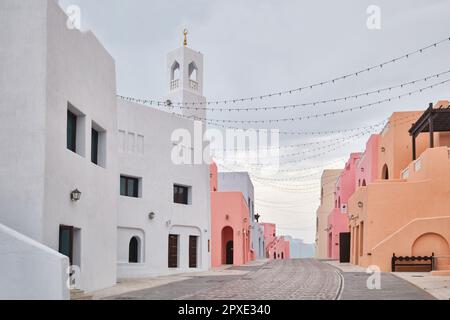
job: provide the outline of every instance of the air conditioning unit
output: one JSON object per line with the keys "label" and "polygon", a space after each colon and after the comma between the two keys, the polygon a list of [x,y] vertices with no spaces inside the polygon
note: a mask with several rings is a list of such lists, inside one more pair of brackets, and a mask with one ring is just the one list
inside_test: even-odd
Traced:
{"label": "air conditioning unit", "polygon": [[347,214],[347,204],[342,204],[341,207],[341,213]]}

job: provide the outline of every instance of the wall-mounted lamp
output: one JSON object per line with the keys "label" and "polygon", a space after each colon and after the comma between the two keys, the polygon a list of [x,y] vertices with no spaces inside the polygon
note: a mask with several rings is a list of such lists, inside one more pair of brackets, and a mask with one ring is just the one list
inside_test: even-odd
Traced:
{"label": "wall-mounted lamp", "polygon": [[81,193],[78,189],[74,189],[76,190],[73,190],[70,194],[71,201],[74,201],[75,202],[80,200],[81,198]]}
{"label": "wall-mounted lamp", "polygon": [[148,217],[151,221],[152,220],[154,219],[156,214],[154,212],[150,212],[148,215]]}
{"label": "wall-mounted lamp", "polygon": [[228,213],[225,217],[226,220],[229,220],[229,216]]}
{"label": "wall-mounted lamp", "polygon": [[383,146],[381,149],[382,152],[385,152],[386,150],[385,146],[384,148]]}
{"label": "wall-mounted lamp", "polygon": [[166,225],[167,227],[171,226],[171,220],[167,220],[169,221],[166,221]]}
{"label": "wall-mounted lamp", "polygon": [[361,202],[358,202],[358,206],[359,208],[363,208],[364,205],[363,202],[359,201]]}

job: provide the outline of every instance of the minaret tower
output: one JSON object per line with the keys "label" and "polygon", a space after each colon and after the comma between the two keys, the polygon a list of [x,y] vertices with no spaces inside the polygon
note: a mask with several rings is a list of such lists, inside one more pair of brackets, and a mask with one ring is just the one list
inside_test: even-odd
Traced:
{"label": "minaret tower", "polygon": [[[184,41],[183,46],[171,52],[167,55],[168,85],[169,92],[166,99],[172,102],[174,106],[178,103],[183,103],[183,107],[189,107],[181,109],[178,108],[172,109],[177,113],[190,117],[206,119],[206,111],[204,110],[206,99],[203,95],[203,54],[188,48],[188,43],[187,38],[188,32],[185,28],[184,33]],[[197,110],[194,108],[200,108]]]}

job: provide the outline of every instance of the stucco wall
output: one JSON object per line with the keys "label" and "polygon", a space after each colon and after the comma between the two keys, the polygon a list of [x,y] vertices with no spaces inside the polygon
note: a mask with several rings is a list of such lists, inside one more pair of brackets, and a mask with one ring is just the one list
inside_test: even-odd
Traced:
{"label": "stucco wall", "polygon": [[[118,101],[118,117],[119,141],[119,174],[141,178],[141,198],[119,197],[118,206],[119,214],[118,218],[119,238],[126,242],[118,247],[126,247],[131,237],[128,230],[135,229],[144,234],[143,249],[143,261],[139,264],[131,264],[121,261],[118,269],[119,277],[131,277],[191,271],[207,270],[210,266],[210,254],[208,250],[208,243],[211,234],[210,213],[210,176],[208,164],[194,165],[178,165],[172,162],[171,156],[174,145],[171,141],[171,135],[175,129],[186,129],[194,137],[194,122],[150,107],[122,101]],[[168,235],[173,232],[180,235],[179,260],[180,266],[176,269],[168,269]],[[185,254],[188,250],[188,244],[185,238],[191,235],[200,235],[198,268],[190,270]],[[190,205],[175,204],[173,197],[173,184],[179,184],[191,187],[192,196]],[[142,149],[129,141],[131,133],[136,140],[139,135],[143,144]],[[155,212],[154,220],[149,219],[149,212]]]}
{"label": "stucco wall", "polygon": [[336,182],[342,171],[343,170],[324,170],[321,180],[321,204],[318,209],[316,213],[317,218],[316,221],[316,245],[315,254],[316,258],[323,259],[328,258],[328,233],[326,229],[328,228],[328,216],[334,207],[334,190]]}
{"label": "stucco wall", "polygon": [[68,276],[66,273],[69,263],[68,258],[49,248],[1,224],[0,225],[0,255],[1,259],[0,268],[0,300],[6,299],[11,300],[39,300],[43,299],[58,300],[65,300],[69,299],[69,291],[67,285]]}

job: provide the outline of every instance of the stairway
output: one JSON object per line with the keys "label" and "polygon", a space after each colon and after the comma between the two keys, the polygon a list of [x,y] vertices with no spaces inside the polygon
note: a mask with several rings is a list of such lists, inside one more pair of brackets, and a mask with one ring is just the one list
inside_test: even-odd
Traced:
{"label": "stairway", "polygon": [[92,300],[93,296],[91,295],[85,294],[85,292],[81,290],[76,290],[76,289],[70,291],[70,299],[73,300]]}

